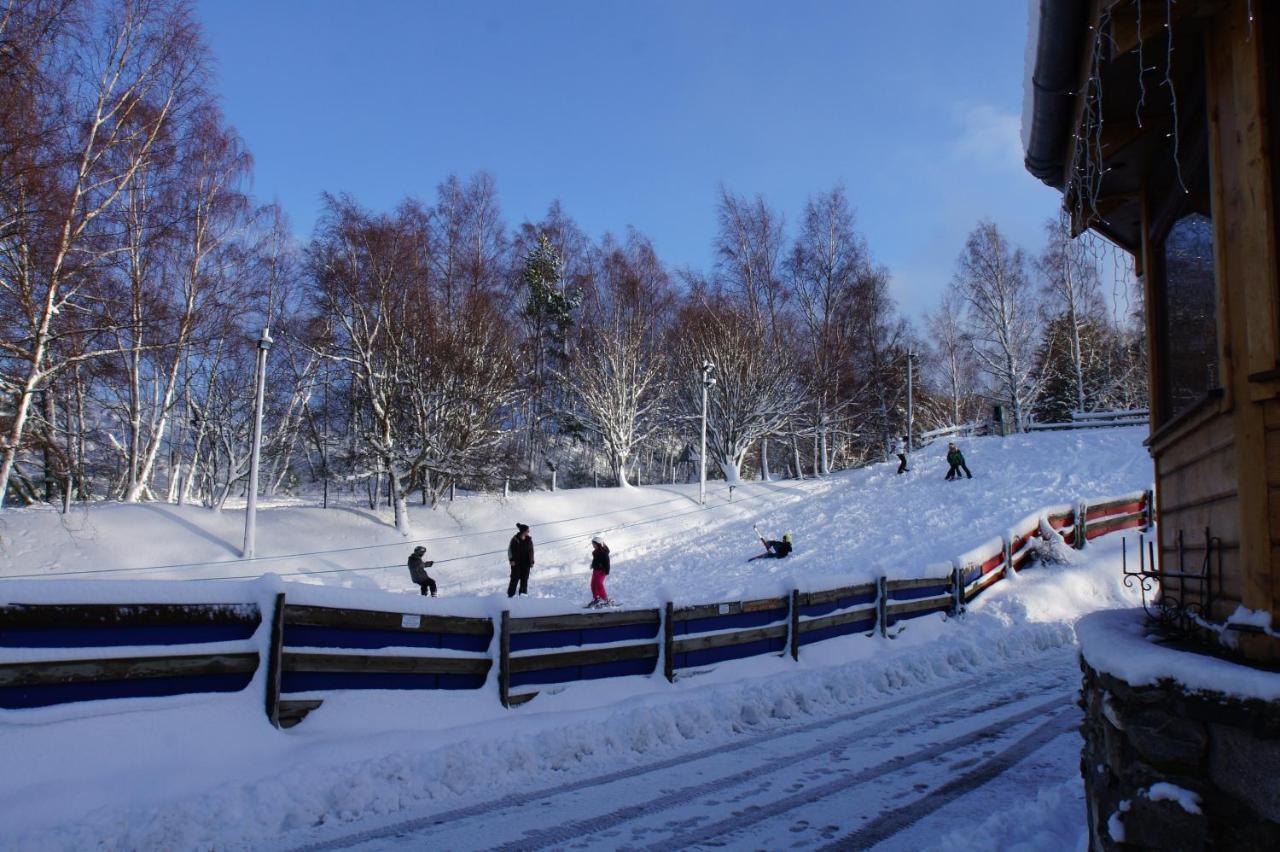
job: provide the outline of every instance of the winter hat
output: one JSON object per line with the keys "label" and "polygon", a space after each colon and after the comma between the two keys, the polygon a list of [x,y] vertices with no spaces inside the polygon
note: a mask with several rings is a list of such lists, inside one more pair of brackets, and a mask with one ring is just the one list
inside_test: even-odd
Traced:
{"label": "winter hat", "polygon": [[597,533],[592,536],[591,541],[592,543],[601,544],[605,543],[603,538],[601,534]]}
{"label": "winter hat", "polygon": [[783,540],[786,542],[790,543],[791,541],[791,534],[792,533],[788,532],[784,534]]}
{"label": "winter hat", "polygon": [[426,548],[423,546],[418,546],[414,548],[413,552],[415,555],[422,554],[426,552]]}
{"label": "winter hat", "polygon": [[530,528],[527,524],[521,523],[516,524],[517,529],[521,532],[528,532]]}

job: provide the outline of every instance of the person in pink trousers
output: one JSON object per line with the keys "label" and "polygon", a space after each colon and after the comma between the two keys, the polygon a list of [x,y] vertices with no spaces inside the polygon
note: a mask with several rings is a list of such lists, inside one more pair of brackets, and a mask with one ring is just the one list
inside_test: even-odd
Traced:
{"label": "person in pink trousers", "polygon": [[593,599],[589,606],[596,607],[610,604],[605,587],[605,580],[610,570],[610,550],[598,533],[592,537],[593,552],[591,565],[592,573],[591,588]]}

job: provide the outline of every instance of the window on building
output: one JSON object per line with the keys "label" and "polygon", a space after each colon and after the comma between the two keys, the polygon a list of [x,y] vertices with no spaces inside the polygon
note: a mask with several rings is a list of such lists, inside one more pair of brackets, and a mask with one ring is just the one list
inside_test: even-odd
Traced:
{"label": "window on building", "polygon": [[1148,184],[1154,211],[1151,233],[1154,325],[1158,384],[1152,395],[1158,421],[1165,423],[1186,412],[1221,385],[1218,349],[1218,327],[1213,214],[1211,208],[1208,145],[1208,124],[1201,62],[1192,50],[1181,68],[1178,123],[1169,125],[1169,136],[1177,136],[1177,144],[1167,146],[1168,158],[1154,166]]}
{"label": "window on building", "polygon": [[1212,220],[1201,212],[1191,212],[1175,220],[1163,241],[1163,318],[1165,345],[1163,370],[1164,412],[1167,418],[1173,418],[1190,408],[1218,384],[1216,301]]}

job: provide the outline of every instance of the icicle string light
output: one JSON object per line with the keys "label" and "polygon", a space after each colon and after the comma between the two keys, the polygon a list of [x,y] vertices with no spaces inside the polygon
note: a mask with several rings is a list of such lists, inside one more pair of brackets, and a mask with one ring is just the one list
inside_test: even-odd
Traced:
{"label": "icicle string light", "polygon": [[1164,84],[1169,88],[1172,110],[1173,162],[1178,183],[1185,194],[1189,194],[1189,190],[1184,182],[1180,167],[1178,107],[1176,89],[1172,77],[1172,56],[1174,51],[1173,8],[1175,0],[1167,0],[1166,8],[1167,51]]}
{"label": "icicle string light", "polygon": [[1134,115],[1138,120],[1138,129],[1142,128],[1142,107],[1147,105],[1147,83],[1146,79],[1147,69],[1147,64],[1142,57],[1142,0],[1134,0],[1134,7],[1138,13],[1138,105],[1134,107]]}

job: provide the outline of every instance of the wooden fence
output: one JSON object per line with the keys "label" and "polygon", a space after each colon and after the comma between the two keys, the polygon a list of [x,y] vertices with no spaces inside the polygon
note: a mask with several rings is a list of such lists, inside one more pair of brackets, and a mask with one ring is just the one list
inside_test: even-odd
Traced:
{"label": "wooden fence", "polygon": [[891,636],[899,623],[936,613],[961,614],[966,604],[1013,571],[1023,570],[1046,526],[1077,548],[1102,535],[1153,524],[1151,491],[1041,511],[952,562],[950,573],[916,579],[885,579],[830,590],[792,591],[789,595],[745,601],[544,616],[490,618],[416,614],[288,603],[284,592],[264,603],[12,604],[0,607],[0,656],[20,658],[0,663],[0,708],[19,709],[91,700],[245,690],[266,663],[261,686],[267,718],[279,728],[295,725],[335,690],[468,690],[485,688],[496,661],[499,698],[505,707],[525,703],[543,689],[572,682],[662,672],[667,679],[732,660],[771,654],[798,658],[804,645],[857,634]]}

